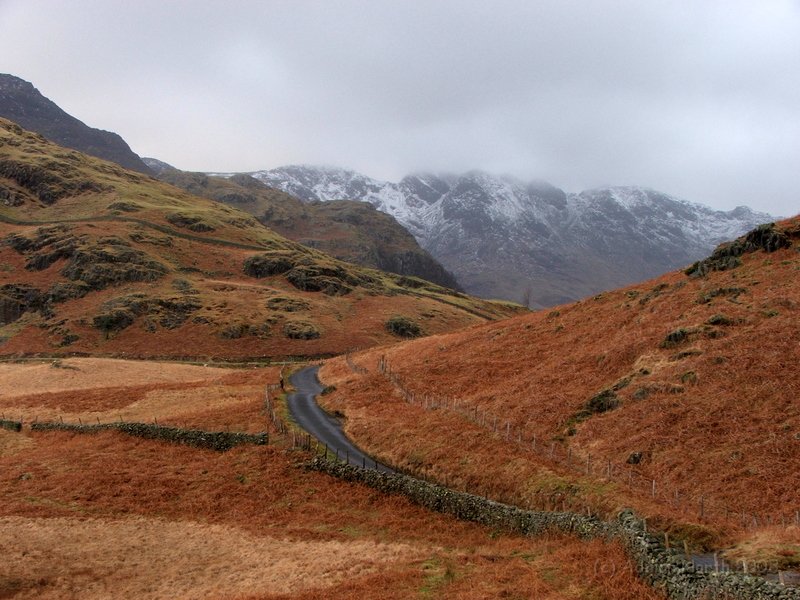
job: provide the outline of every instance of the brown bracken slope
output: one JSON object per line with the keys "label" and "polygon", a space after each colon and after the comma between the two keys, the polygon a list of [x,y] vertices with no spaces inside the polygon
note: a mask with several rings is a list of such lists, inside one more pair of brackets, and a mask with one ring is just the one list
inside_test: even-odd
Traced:
{"label": "brown bracken slope", "polygon": [[[739,542],[729,553],[770,552],[786,564],[800,564],[800,399],[800,217],[758,228],[687,270],[546,311],[371,351],[329,361],[322,371],[323,382],[337,387],[324,403],[347,416],[347,430],[361,445],[396,464],[525,505],[611,512],[627,504],[697,546]],[[394,381],[378,371],[380,357],[385,357]],[[370,369],[366,375],[355,374],[353,364]]]}
{"label": "brown bracken slope", "polygon": [[[82,436],[63,432],[31,432],[27,427],[20,433],[0,429],[0,598],[145,598],[360,599],[451,598],[455,599],[516,598],[626,600],[658,600],[664,597],[637,580],[621,546],[596,540],[589,543],[561,536],[531,540],[494,531],[414,506],[407,501],[297,467],[309,458],[272,430],[269,446],[241,446],[223,453],[131,437],[114,431]],[[67,421],[147,420],[154,417],[161,423],[212,430],[263,431],[268,425],[263,413],[263,383],[277,381],[278,368],[235,370],[139,361],[73,358],[47,362],[0,365],[0,385],[14,392],[0,397],[0,413],[45,419],[60,415]]]}
{"label": "brown bracken slope", "polygon": [[137,357],[258,357],[337,354],[351,347],[365,347],[398,339],[386,327],[391,317],[406,317],[423,333],[437,333],[517,313],[523,309],[510,304],[478,300],[416,278],[398,276],[351,265],[283,238],[246,213],[187,193],[142,174],[54,145],[6,120],[0,120],[0,353],[6,355],[40,353],[82,353]]}

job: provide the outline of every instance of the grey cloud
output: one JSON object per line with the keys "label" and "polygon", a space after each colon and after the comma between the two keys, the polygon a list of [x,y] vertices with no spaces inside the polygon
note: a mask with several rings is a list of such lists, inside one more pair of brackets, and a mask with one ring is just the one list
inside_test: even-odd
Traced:
{"label": "grey cloud", "polygon": [[800,155],[800,5],[787,0],[642,2],[637,0],[552,1],[379,1],[207,2],[0,0],[0,50],[4,70],[32,81],[46,95],[89,124],[117,131],[141,154],[153,155],[190,170],[251,170],[295,162],[334,164],[393,180],[417,169],[452,171],[480,168],[529,179],[545,178],[572,191],[605,183],[646,185],[724,209],[744,203],[785,216],[797,212],[796,169]]}

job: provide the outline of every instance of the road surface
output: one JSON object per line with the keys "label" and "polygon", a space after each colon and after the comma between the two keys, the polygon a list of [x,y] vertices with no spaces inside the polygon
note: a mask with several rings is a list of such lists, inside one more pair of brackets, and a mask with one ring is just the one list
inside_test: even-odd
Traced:
{"label": "road surface", "polygon": [[344,433],[338,420],[322,410],[316,402],[315,397],[322,392],[323,388],[318,379],[317,374],[319,367],[312,366],[301,369],[290,376],[289,381],[296,390],[288,395],[287,402],[290,413],[296,423],[323,444],[327,444],[330,451],[334,453],[338,451],[339,458],[343,461],[347,460],[349,464],[371,468],[390,473],[394,471],[385,465],[378,463],[353,444]]}

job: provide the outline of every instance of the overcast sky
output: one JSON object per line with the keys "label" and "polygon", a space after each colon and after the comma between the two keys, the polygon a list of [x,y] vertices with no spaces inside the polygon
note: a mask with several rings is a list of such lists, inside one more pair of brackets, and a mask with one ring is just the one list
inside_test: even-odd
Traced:
{"label": "overcast sky", "polygon": [[351,168],[377,178],[395,180],[412,171],[460,172],[475,168],[525,179],[544,179],[571,192],[600,185],[643,185],[722,209],[744,204],[782,216],[800,211],[800,0],[584,0],[483,0],[309,1],[0,0],[0,70],[30,80],[43,94],[89,125],[118,132],[139,155],[157,157],[185,170],[249,171],[295,163],[324,164]]}

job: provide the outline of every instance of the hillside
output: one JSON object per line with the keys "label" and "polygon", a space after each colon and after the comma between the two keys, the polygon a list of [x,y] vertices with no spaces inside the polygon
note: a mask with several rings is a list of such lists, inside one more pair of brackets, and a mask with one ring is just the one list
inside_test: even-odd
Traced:
{"label": "hillside", "polygon": [[[328,362],[322,371],[323,382],[338,389],[323,402],[346,416],[346,428],[355,441],[388,462],[525,505],[609,512],[631,505],[696,548],[729,545],[728,557],[773,560],[772,565],[800,565],[800,531],[795,524],[800,506],[800,295],[800,217],[756,229],[688,269],[571,304],[453,333],[376,349]],[[379,373],[381,358],[388,364],[392,377]],[[350,363],[370,369],[364,376],[353,372]]]}
{"label": "hillside", "polygon": [[149,168],[118,134],[90,127],[64,111],[53,102],[44,96],[30,83],[12,75],[0,74],[0,117],[15,122],[27,130],[37,132],[56,144],[116,163],[126,168],[147,174],[153,174]]}
{"label": "hillside", "polygon": [[158,178],[197,195],[217,200],[253,215],[263,224],[281,235],[344,261],[397,274],[415,276],[452,289],[461,290],[458,282],[390,215],[376,210],[369,204],[347,200],[324,203],[304,203],[284,192],[274,189],[247,175],[238,175],[228,178],[211,176],[200,173],[188,173],[165,166],[158,167]]}
{"label": "hillside", "polygon": [[577,299],[656,276],[705,256],[717,245],[773,218],[743,206],[730,211],[718,211],[650,189],[637,187],[607,187],[572,194],[542,181],[525,182],[514,178],[475,171],[457,175],[416,174],[407,176],[397,183],[377,180],[352,171],[301,165],[254,172],[253,177],[307,201],[359,200],[393,216],[412,233],[427,251],[457,277],[466,291],[477,296],[525,301],[532,307],[546,307]]}
{"label": "hillside", "polygon": [[[56,145],[3,119],[0,123],[0,261],[0,353],[84,353],[134,356],[251,357],[337,354],[349,348],[389,342],[400,334],[441,332],[519,312],[520,307],[477,300],[421,280],[360,268],[283,238],[242,211],[194,196],[152,178]],[[390,329],[389,322],[412,325]]]}

